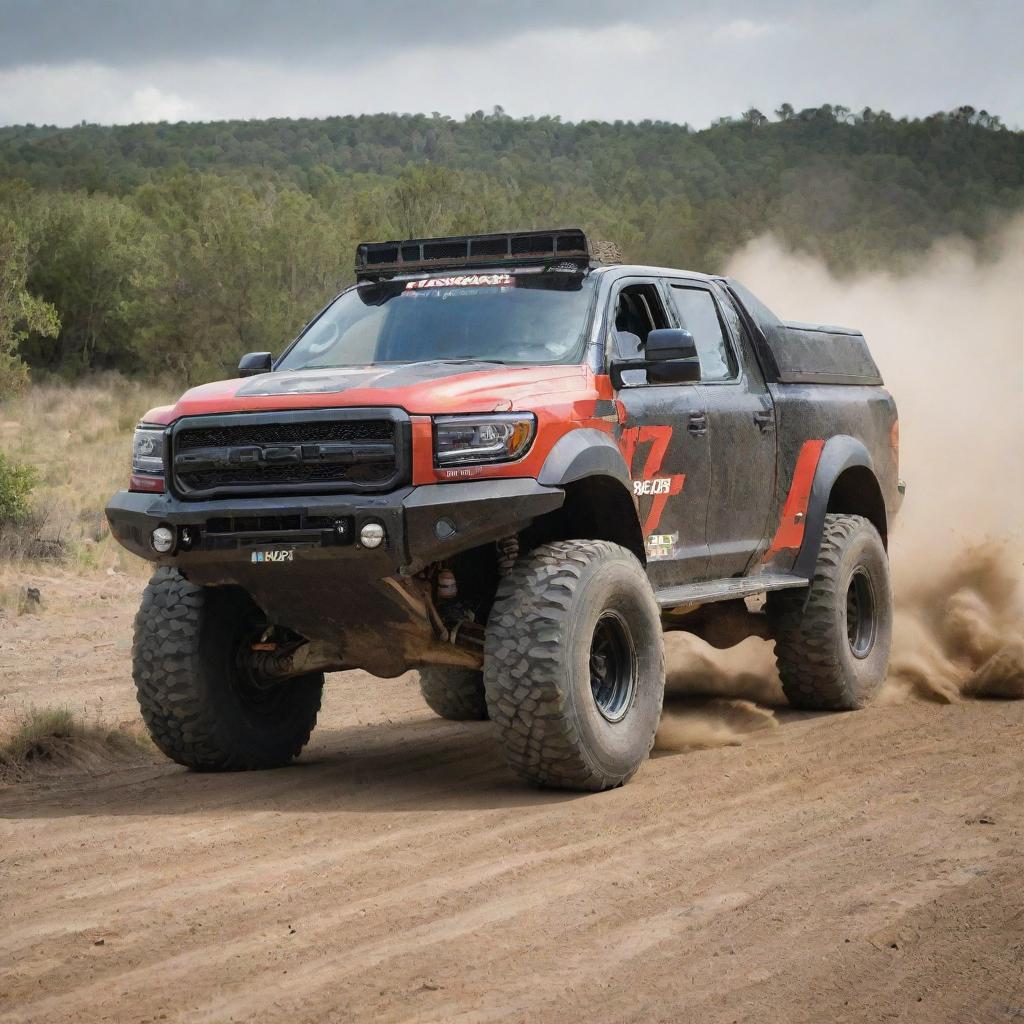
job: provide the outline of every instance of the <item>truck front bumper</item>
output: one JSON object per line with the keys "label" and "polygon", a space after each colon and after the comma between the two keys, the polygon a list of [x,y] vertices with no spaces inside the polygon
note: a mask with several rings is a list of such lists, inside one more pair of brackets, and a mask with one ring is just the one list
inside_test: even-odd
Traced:
{"label": "truck front bumper", "polygon": [[[273,497],[184,502],[168,493],[117,492],[105,510],[112,534],[128,551],[155,563],[176,565],[189,576],[236,577],[244,566],[266,566],[323,561],[342,563],[352,572],[378,579],[397,573],[411,574],[432,563],[522,529],[537,517],[562,506],[565,492],[527,478],[446,483],[404,488],[387,495],[373,496]],[[382,545],[371,549],[360,544],[360,530],[370,522],[382,525],[385,535]],[[172,530],[174,546],[164,554],[153,549],[152,532],[161,526]]]}

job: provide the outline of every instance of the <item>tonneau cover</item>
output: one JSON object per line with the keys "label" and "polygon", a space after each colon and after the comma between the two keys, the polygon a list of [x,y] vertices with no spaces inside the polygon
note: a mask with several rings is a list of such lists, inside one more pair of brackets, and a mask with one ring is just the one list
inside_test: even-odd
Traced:
{"label": "tonneau cover", "polygon": [[869,351],[863,333],[849,328],[781,321],[774,331],[774,336],[768,338],[775,360],[779,383],[821,383],[879,385],[883,383],[880,373]]}
{"label": "tonneau cover", "polygon": [[867,385],[878,386],[884,383],[862,333],[856,329],[827,325],[782,321],[742,284],[734,279],[725,279],[724,283],[740,301],[761,337],[755,339],[768,379],[773,382],[798,384],[805,383]]}

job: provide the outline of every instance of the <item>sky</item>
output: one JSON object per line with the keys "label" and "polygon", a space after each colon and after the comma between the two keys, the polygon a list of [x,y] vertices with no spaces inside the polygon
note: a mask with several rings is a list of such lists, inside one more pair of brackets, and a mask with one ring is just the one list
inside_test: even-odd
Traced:
{"label": "sky", "polygon": [[58,124],[323,116],[387,111],[441,113],[456,117],[500,104],[512,116],[556,114],[567,120],[664,120],[701,127],[754,106],[769,115],[784,101],[798,108],[829,103],[915,116],[968,105],[999,115],[1010,127],[1024,128],[1024,0],[731,0],[721,3],[680,0],[433,0],[423,3],[334,0],[0,0],[0,124]]}

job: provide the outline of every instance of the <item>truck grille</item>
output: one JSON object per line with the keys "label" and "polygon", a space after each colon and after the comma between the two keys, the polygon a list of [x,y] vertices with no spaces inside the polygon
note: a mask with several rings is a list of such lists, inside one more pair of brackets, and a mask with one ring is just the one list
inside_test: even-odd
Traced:
{"label": "truck grille", "polygon": [[174,486],[179,495],[194,499],[231,495],[363,492],[380,492],[392,489],[406,481],[408,439],[405,415],[395,410],[334,410],[330,411],[232,415],[188,418],[179,422],[172,431],[171,452]]}

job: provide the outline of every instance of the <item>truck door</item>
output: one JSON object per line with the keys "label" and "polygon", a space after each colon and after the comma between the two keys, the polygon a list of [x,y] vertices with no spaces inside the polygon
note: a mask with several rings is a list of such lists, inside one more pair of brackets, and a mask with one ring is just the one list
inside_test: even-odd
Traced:
{"label": "truck door", "polygon": [[[705,534],[710,485],[708,430],[702,389],[696,383],[668,384],[647,383],[646,370],[627,372],[617,396],[626,415],[619,441],[631,475],[647,551],[649,576],[656,588],[705,579],[709,554]],[[658,281],[650,279],[629,278],[617,283],[613,292],[609,352],[620,357],[641,357],[649,331],[672,326]]]}
{"label": "truck door", "polygon": [[714,579],[742,575],[761,544],[771,515],[775,489],[776,447],[774,407],[743,326],[727,295],[713,283],[687,279],[670,279],[666,281],[673,311],[680,325],[693,333],[701,364],[701,390],[706,408],[710,454],[710,483],[707,520],[708,576]]}

